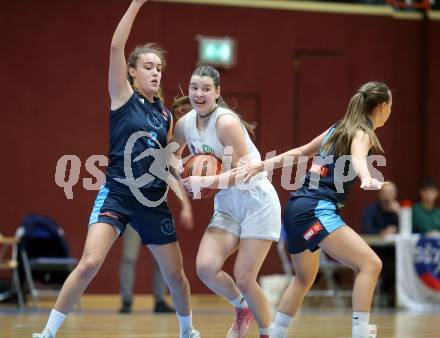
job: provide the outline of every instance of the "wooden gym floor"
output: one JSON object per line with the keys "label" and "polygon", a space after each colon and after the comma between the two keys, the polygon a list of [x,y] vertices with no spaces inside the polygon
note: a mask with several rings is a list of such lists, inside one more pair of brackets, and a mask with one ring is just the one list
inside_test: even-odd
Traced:
{"label": "wooden gym floor", "polygon": [[[178,338],[178,323],[174,314],[157,315],[151,312],[152,301],[150,296],[137,296],[135,300],[134,313],[126,315],[118,314],[119,300],[118,295],[104,296],[97,296],[89,295],[82,298],[81,308],[69,316],[58,333],[56,338],[154,338]],[[372,322],[378,325],[378,338],[440,338],[440,313],[414,313],[390,309],[378,309],[373,311]],[[351,313],[349,309],[335,309],[334,307],[318,308],[307,307],[302,310],[301,314],[297,317],[289,333],[289,338],[350,338],[351,324]],[[224,337],[232,321],[232,308],[224,301],[217,296],[193,296],[192,300],[194,325],[201,333],[203,338],[209,338]],[[41,330],[46,322],[53,300],[40,302],[38,309],[29,308],[20,312],[12,305],[0,305],[0,338],[30,338],[33,332]],[[247,337],[258,337],[257,328],[255,324]]]}

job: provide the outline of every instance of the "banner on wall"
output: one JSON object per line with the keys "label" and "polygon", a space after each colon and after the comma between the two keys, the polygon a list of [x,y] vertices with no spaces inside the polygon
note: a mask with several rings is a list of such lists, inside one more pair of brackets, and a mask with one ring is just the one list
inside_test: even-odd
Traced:
{"label": "banner on wall", "polygon": [[440,238],[431,238],[415,235],[413,236],[399,236],[396,240],[397,277],[396,280],[399,305],[414,310],[421,310],[440,309]]}

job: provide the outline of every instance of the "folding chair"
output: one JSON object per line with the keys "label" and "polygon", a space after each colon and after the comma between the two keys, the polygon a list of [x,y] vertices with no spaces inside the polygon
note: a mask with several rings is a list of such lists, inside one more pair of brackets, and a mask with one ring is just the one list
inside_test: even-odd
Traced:
{"label": "folding chair", "polygon": [[319,271],[321,275],[321,280],[323,283],[324,289],[313,289],[309,291],[308,296],[323,297],[330,297],[332,300],[334,305],[340,307],[344,306],[344,302],[342,297],[352,297],[352,289],[342,288],[338,285],[336,278],[336,274],[340,271],[346,270],[352,273],[352,270],[348,267],[340,263],[329,258],[329,257],[321,248],[320,257],[320,267]]}
{"label": "folding chair", "polygon": [[34,215],[30,214],[23,218],[21,225],[17,230],[17,236],[19,239],[19,251],[21,260],[23,263],[23,273],[25,277],[27,286],[31,294],[34,307],[36,307],[39,296],[54,296],[58,295],[60,288],[69,274],[74,268],[79,260],[75,258],[70,257],[68,247],[64,237],[64,232],[58,224],[47,216]]}
{"label": "folding chair", "polygon": [[[336,261],[330,259],[326,253],[321,249],[320,256],[320,266],[318,280],[323,281],[323,289],[312,288],[306,295],[308,297],[330,297],[332,300],[335,306],[343,306],[344,304],[342,297],[351,297],[352,293],[352,289],[342,289],[339,287],[335,276],[338,271],[345,270],[351,270],[344,265]],[[277,248],[283,267],[286,277],[292,276],[295,273],[290,258],[285,249],[286,235],[283,228],[282,234],[278,243]]]}
{"label": "folding chair", "polygon": [[14,237],[3,237],[0,233],[0,270],[10,270],[12,278],[11,289],[0,293],[0,302],[16,294],[18,300],[18,304],[21,310],[24,306],[24,302],[18,270],[17,250],[18,240]]}

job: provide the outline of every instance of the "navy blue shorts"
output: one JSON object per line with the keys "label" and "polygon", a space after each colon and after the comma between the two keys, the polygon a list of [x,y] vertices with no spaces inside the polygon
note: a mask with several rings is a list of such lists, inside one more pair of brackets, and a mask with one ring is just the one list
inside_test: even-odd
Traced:
{"label": "navy blue shorts", "polygon": [[329,201],[316,199],[305,197],[293,197],[288,202],[285,208],[283,216],[283,221],[288,243],[288,250],[290,254],[296,254],[304,251],[307,249],[313,252],[319,248],[319,244],[324,238],[337,229],[345,225],[339,214],[338,210],[335,205]]}
{"label": "navy blue shorts", "polygon": [[176,230],[172,215],[166,202],[164,202],[156,207],[148,207],[139,202],[133,195],[117,192],[107,185],[102,186],[95,201],[94,207],[90,218],[89,225],[100,222],[110,224],[120,230],[120,236],[124,232],[128,222],[137,231],[141,238],[143,245],[152,244],[160,245],[177,241]]}

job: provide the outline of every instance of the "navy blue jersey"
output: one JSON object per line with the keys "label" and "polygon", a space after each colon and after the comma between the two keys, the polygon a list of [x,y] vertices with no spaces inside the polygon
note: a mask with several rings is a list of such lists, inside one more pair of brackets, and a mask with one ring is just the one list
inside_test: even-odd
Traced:
{"label": "navy blue jersey", "polygon": [[[341,158],[339,162],[334,154],[335,150],[334,144],[328,153],[324,153],[321,146],[319,155],[315,156],[311,167],[305,177],[303,185],[296,191],[291,194],[292,197],[307,197],[329,201],[335,204],[338,208],[343,206],[356,178],[356,175],[353,175],[354,171],[351,171],[352,179],[348,175],[350,170],[352,170],[350,161],[346,161]],[[323,142],[324,144],[336,128],[336,123],[330,129]],[[328,156],[334,156],[330,163]]]}
{"label": "navy blue jersey", "polygon": [[[110,143],[109,158],[110,162],[107,170],[106,183],[120,191],[128,191],[128,187],[114,179],[126,179],[126,174],[124,168],[124,153],[127,143],[131,137],[136,140],[133,145],[128,147],[129,152],[126,154],[132,158],[127,157],[126,164],[130,164],[134,179],[138,178],[146,173],[150,173],[149,169],[154,160],[153,156],[147,156],[135,162],[134,159],[148,149],[158,149],[167,147],[167,136],[171,121],[171,113],[164,108],[160,100],[156,98],[152,104],[144,97],[135,92],[123,106],[113,111],[110,111]],[[156,178],[140,188],[145,191],[155,192],[164,192],[166,189],[166,184],[162,179]],[[132,136],[141,134],[141,138],[135,138]],[[134,134],[138,132],[144,133]]]}

